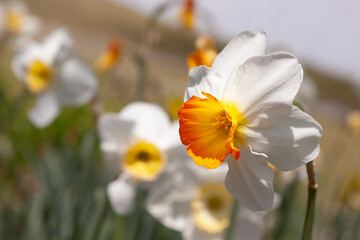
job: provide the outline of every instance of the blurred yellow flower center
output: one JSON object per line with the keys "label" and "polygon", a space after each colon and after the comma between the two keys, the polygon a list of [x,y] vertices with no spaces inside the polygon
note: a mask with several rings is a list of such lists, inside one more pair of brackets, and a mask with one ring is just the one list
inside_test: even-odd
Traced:
{"label": "blurred yellow flower center", "polygon": [[129,149],[125,156],[123,163],[124,170],[126,171],[134,177],[140,180],[151,181],[156,179],[158,175],[162,172],[166,163],[166,160],[162,153],[153,145],[149,143],[145,142],[140,142]]}
{"label": "blurred yellow flower center", "polygon": [[360,131],[360,111],[358,110],[354,110],[349,112],[348,112],[346,116],[346,123],[349,130],[354,134]]}
{"label": "blurred yellow flower center", "polygon": [[169,114],[172,120],[174,120],[178,119],[178,112],[181,107],[182,107],[183,103],[183,98],[172,98],[168,103],[167,107],[168,111]]}
{"label": "blurred yellow flower center", "polygon": [[194,220],[195,224],[201,229],[207,232],[212,233],[218,233],[223,231],[229,224],[229,217],[232,206],[233,199],[231,196],[223,186],[219,184],[208,184],[202,186],[199,188],[196,196],[191,203],[191,207]]}
{"label": "blurred yellow flower center", "polygon": [[344,191],[343,194],[343,200],[348,207],[354,210],[360,210],[360,174],[353,176],[350,178],[349,179],[345,185]]}
{"label": "blurred yellow flower center", "polygon": [[233,104],[223,103],[210,94],[202,92],[202,93],[206,98],[205,99],[194,96],[188,101],[184,103],[182,108],[178,112],[180,120],[180,136],[182,143],[188,146],[187,150],[188,154],[192,157],[196,164],[210,168],[215,168],[219,166],[229,154],[232,154],[236,161],[240,156],[239,148],[234,147],[243,144],[242,126],[246,125],[246,121],[244,115],[240,113],[237,107]]}
{"label": "blurred yellow flower center", "polygon": [[11,33],[16,34],[20,32],[23,24],[23,16],[19,13],[18,12],[9,10],[9,11],[6,12],[5,16],[6,16],[5,20],[7,28]]}
{"label": "blurred yellow flower center", "polygon": [[36,61],[33,61],[28,70],[27,74],[26,83],[30,91],[34,93],[39,93],[43,91],[48,87],[52,80],[53,72],[51,67],[38,60],[34,60]]}

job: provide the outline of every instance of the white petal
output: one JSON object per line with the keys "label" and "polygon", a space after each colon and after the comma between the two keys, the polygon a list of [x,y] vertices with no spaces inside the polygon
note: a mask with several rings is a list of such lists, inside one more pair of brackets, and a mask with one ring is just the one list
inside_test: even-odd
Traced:
{"label": "white petal", "polygon": [[45,92],[41,93],[37,98],[35,105],[28,113],[28,117],[31,122],[37,127],[39,128],[43,128],[47,126],[58,116],[60,109],[60,107],[55,94],[51,89]]}
{"label": "white petal", "polygon": [[13,71],[17,78],[22,81],[25,81],[27,73],[27,70],[31,63],[36,59],[41,60],[43,59],[42,46],[29,40],[30,39],[23,38],[23,42],[17,42],[19,43],[17,47],[16,52],[12,60],[11,65]]}
{"label": "white petal", "polygon": [[229,170],[225,182],[227,189],[242,205],[253,211],[270,210],[273,205],[274,196],[273,183],[274,173],[271,167],[267,163],[264,156],[254,154],[244,147],[240,148],[240,157],[237,162],[232,157],[228,157]]}
{"label": "white petal", "polygon": [[48,35],[43,44],[43,52],[45,60],[45,62],[49,64],[49,65],[53,65],[58,63],[62,61],[67,56],[69,48],[71,47],[72,43],[72,41],[68,33],[65,29],[60,28],[54,31],[49,35]]}
{"label": "white petal", "polygon": [[293,55],[286,53],[275,53],[270,55],[259,57],[254,57],[248,60],[242,65],[239,68],[236,75],[232,80],[232,84],[229,84],[224,95],[225,100],[236,102],[241,111],[247,117],[248,123],[252,121],[269,106],[280,105],[291,106],[294,98],[301,84],[303,73],[302,68],[298,61]]}
{"label": "white petal", "polygon": [[248,59],[254,56],[258,56],[265,55],[266,41],[266,34],[263,32],[256,34],[248,31],[244,31],[231,40],[229,44],[221,51],[215,59],[212,65],[212,69],[219,73],[223,79],[229,79],[232,74],[236,71],[238,67],[242,64]]}
{"label": "white petal", "polygon": [[161,136],[159,136],[159,145],[161,146],[162,150],[166,151],[171,149],[182,145],[181,140],[180,142],[179,127],[179,121],[174,121],[169,125],[167,129],[164,129]]}
{"label": "white petal", "polygon": [[162,180],[157,182],[157,185],[152,188],[149,194],[146,204],[147,209],[150,214],[164,225],[172,229],[179,231],[184,231],[188,228],[188,224],[192,221],[191,209],[190,204],[196,193],[195,190],[196,186],[192,180],[193,176],[189,172],[183,171],[177,171],[172,174],[166,173],[169,175],[162,176]]}
{"label": "white petal", "polygon": [[163,131],[170,126],[170,121],[169,117],[165,111],[161,107],[157,105],[143,102],[135,102],[130,104],[123,108],[119,114],[121,119],[134,122],[134,129],[133,133],[135,137],[139,140],[143,140],[158,145],[162,141],[158,137],[163,135]]}
{"label": "white petal", "polygon": [[96,91],[97,87],[97,81],[92,71],[80,61],[75,59],[69,59],[64,62],[59,69],[59,73],[58,78],[55,83],[55,88],[58,95],[58,98],[61,103],[67,105],[80,105],[85,103],[89,101],[94,95]]}
{"label": "white petal", "polygon": [[126,121],[119,118],[118,114],[112,113],[105,113],[100,116],[98,123],[98,128],[99,136],[101,143],[101,148],[104,154],[105,159],[109,165],[113,167],[117,170],[119,169],[120,165],[121,156],[128,147],[130,143],[131,139],[131,132],[134,125],[132,122]]}
{"label": "white petal", "polygon": [[291,170],[303,165],[317,157],[320,149],[319,146],[319,139],[322,134],[322,128],[311,116],[303,112],[293,105],[292,110],[289,114],[282,115],[272,126],[264,129],[258,128],[246,128],[245,133],[246,137],[245,141],[252,147],[253,151],[266,154],[270,163],[281,170]]}
{"label": "white petal", "polygon": [[234,229],[233,238],[235,240],[261,240],[264,229],[264,224],[263,220],[264,214],[263,212],[256,212],[250,211],[245,208],[240,208],[235,224],[236,224]]}
{"label": "white petal", "polygon": [[193,174],[197,177],[198,181],[198,182],[203,183],[215,182],[223,184],[228,170],[226,164],[222,164],[218,167],[214,169],[207,169],[204,167],[199,166],[196,164],[190,158],[190,161],[188,160],[182,164],[186,164],[188,169],[193,172]]}
{"label": "white petal", "polygon": [[198,228],[196,225],[192,224],[192,225],[188,227],[185,231],[182,232],[183,239],[186,240],[221,240],[224,238],[224,234],[223,232],[217,233],[209,233]]}
{"label": "white petal", "polygon": [[130,180],[125,177],[120,176],[119,178],[113,181],[108,185],[107,190],[108,197],[110,201],[110,203],[113,209],[117,214],[122,215],[126,215],[131,214],[134,208],[135,204],[136,189],[134,185],[130,181]]}
{"label": "white petal", "polygon": [[221,78],[219,74],[206,66],[193,67],[189,72],[190,81],[187,87],[184,98],[185,102],[189,100],[192,96],[196,96],[202,98],[206,98],[200,93],[203,92],[208,93],[212,95],[217,98],[219,98],[223,88],[224,82]]}

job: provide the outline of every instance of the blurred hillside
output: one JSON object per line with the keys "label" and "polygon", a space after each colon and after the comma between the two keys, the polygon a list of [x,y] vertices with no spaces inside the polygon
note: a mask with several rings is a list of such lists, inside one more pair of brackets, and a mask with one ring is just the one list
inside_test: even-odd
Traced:
{"label": "blurred hillside", "polygon": [[[33,13],[44,19],[44,33],[57,26],[66,26],[71,32],[75,40],[77,51],[87,59],[93,59],[102,51],[108,40],[114,37],[119,37],[124,43],[124,58],[118,70],[118,76],[129,84],[121,85],[114,83],[109,90],[118,92],[120,87],[133,87],[135,76],[136,67],[133,61],[136,57],[138,47],[143,43],[145,31],[149,25],[149,19],[140,14],[108,2],[97,0],[33,0],[27,2]],[[167,97],[174,94],[180,97],[185,88],[187,68],[185,60],[187,55],[193,51],[193,43],[196,35],[180,28],[173,28],[163,24],[159,24],[160,38],[158,43],[152,50],[148,79],[150,88],[156,89],[156,92],[161,91],[160,95],[148,94],[148,100],[159,102],[158,96]],[[321,98],[341,103],[351,108],[358,107],[358,98],[352,87],[348,85],[345,81],[337,76],[331,76],[313,69],[304,62],[305,73],[312,77],[319,88]],[[220,50],[225,43],[219,43]]]}

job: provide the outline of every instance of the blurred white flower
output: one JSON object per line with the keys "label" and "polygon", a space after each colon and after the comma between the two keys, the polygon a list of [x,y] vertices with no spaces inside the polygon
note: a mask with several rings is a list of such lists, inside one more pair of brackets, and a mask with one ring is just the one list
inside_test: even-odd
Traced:
{"label": "blurred white flower", "polygon": [[12,67],[15,74],[28,88],[31,92],[37,95],[37,99],[34,108],[29,111],[28,116],[30,120],[36,127],[41,128],[45,127],[51,123],[58,115],[62,105],[68,105],[77,106],[86,103],[94,96],[97,86],[97,81],[92,71],[79,60],[69,55],[69,49],[71,45],[71,39],[67,32],[62,28],[51,33],[41,44],[32,42],[29,42],[19,48],[12,61]]}
{"label": "blurred white flower", "polygon": [[318,98],[318,89],[315,82],[314,81],[311,77],[307,76],[305,78],[305,75],[299,90],[296,96],[295,95],[295,100],[299,102],[305,109],[306,111],[315,103]]}
{"label": "blurred white flower", "polygon": [[265,32],[256,34],[247,31],[241,33],[231,41],[215,59],[211,68],[204,66],[192,68],[189,73],[190,81],[185,94],[185,103],[179,111],[181,140],[187,147],[188,153],[198,165],[208,168],[216,168],[227,158],[229,169],[225,182],[227,189],[246,207],[253,211],[268,210],[272,207],[274,196],[273,183],[274,173],[268,162],[281,170],[292,170],[313,160],[318,154],[320,149],[318,142],[322,134],[322,128],[312,117],[292,105],[295,96],[301,85],[303,73],[302,67],[294,56],[288,53],[276,53],[265,56],[266,38]]}
{"label": "blurred white flower", "polygon": [[29,14],[26,6],[23,2],[17,1],[6,1],[0,3],[0,38],[3,34],[24,35],[30,35],[35,33],[39,30],[40,22],[38,18],[33,16]]}
{"label": "blurred white flower", "polygon": [[[230,217],[234,199],[227,191],[225,187],[224,182],[227,170],[226,166],[222,165],[215,169],[207,170],[198,167],[189,161],[184,161],[176,167],[176,171],[169,173],[168,181],[162,182],[155,190],[150,193],[146,203],[146,207],[150,214],[166,226],[170,228],[181,232],[185,240],[217,240],[224,239],[225,232],[230,223]],[[260,240],[264,229],[264,218],[265,212],[253,212],[240,207],[236,215],[234,231],[232,240]]]}
{"label": "blurred white flower", "polygon": [[161,177],[166,169],[171,169],[174,162],[182,156],[186,156],[186,152],[179,139],[178,128],[178,121],[171,123],[169,118],[165,111],[160,107],[153,104],[141,102],[136,102],[130,104],[121,110],[119,114],[113,113],[105,113],[100,116],[98,123],[98,130],[101,141],[101,148],[109,168],[120,174],[118,178],[108,185],[108,195],[113,209],[119,214],[128,214],[132,212],[136,186],[140,184],[140,186],[151,189],[155,187],[160,182],[167,179]]}

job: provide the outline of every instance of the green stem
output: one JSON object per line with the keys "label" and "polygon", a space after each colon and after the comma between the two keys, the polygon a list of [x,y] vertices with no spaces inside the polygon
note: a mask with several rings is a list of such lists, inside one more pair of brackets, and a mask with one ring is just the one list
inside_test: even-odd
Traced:
{"label": "green stem", "polygon": [[316,203],[316,194],[318,186],[316,178],[315,165],[314,161],[312,161],[306,164],[306,166],[309,182],[308,185],[308,198],[306,214],[303,232],[303,235],[302,240],[311,240],[312,238],[312,230],[314,222]]}
{"label": "green stem", "polygon": [[303,235],[302,239],[305,240],[311,240],[312,238],[312,230],[314,221],[315,213],[316,194],[317,190],[316,188],[313,188],[309,186],[308,189],[308,198],[306,214],[304,227],[303,231]]}
{"label": "green stem", "polygon": [[226,232],[225,239],[226,240],[231,240],[234,231],[235,221],[236,223],[236,218],[239,206],[238,202],[235,198],[234,200],[232,210],[230,222],[230,224]]}
{"label": "green stem", "polygon": [[147,73],[147,66],[146,62],[145,57],[141,56],[139,56],[137,60],[139,70],[138,74],[138,78],[136,90],[136,95],[135,100],[142,101],[146,100],[145,99],[145,94]]}

